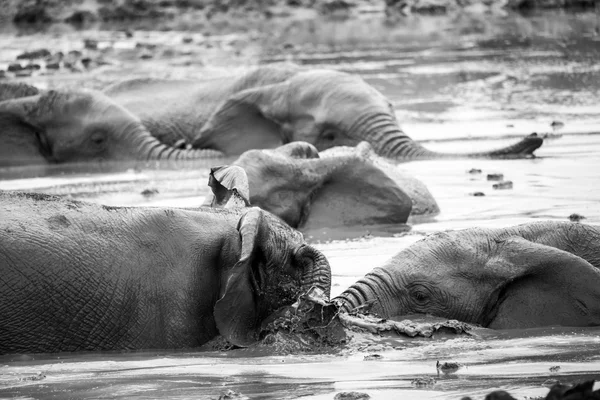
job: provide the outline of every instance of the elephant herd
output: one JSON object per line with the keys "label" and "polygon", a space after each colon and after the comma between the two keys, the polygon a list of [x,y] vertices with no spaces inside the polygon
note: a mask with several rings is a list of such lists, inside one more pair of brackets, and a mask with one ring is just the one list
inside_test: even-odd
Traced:
{"label": "elephant herd", "polygon": [[[365,224],[405,224],[410,215],[435,215],[440,209],[423,183],[398,171],[392,161],[409,159],[453,156],[431,152],[410,139],[398,126],[392,107],[385,97],[358,77],[340,72],[285,66],[262,66],[239,77],[195,82],[137,79],[114,84],[102,91],[43,91],[31,86],[9,83],[0,85],[0,167],[77,161],[187,159],[240,155],[232,164],[212,167],[208,184],[212,191],[202,207],[196,209],[111,207],[42,194],[0,191],[0,354],[163,348],[195,348],[220,335],[236,346],[247,346],[260,339],[261,324],[280,309],[315,287],[329,297],[331,282],[330,266],[323,253],[306,243],[301,231],[315,227],[342,227]],[[369,305],[371,312],[385,318],[420,313],[458,320],[494,329],[524,328],[555,325],[574,326],[600,325],[600,227],[578,223],[545,221],[501,229],[474,228],[430,235],[404,250],[332,299],[345,313]],[[543,143],[540,137],[530,136],[504,149],[465,156],[527,158]]]}

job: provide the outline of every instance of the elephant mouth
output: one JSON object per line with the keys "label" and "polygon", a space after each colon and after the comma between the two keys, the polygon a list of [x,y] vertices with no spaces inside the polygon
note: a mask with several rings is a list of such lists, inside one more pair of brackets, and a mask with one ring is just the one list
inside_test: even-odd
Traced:
{"label": "elephant mouth", "polygon": [[507,298],[508,294],[507,293],[508,288],[513,281],[508,281],[510,282],[505,282],[499,285],[492,291],[488,297],[487,301],[477,321],[480,325],[488,329],[495,321],[500,309],[501,309],[502,305]]}
{"label": "elephant mouth", "polygon": [[308,291],[300,295],[295,303],[281,307],[272,313],[262,321],[259,331],[259,339],[265,339],[268,335],[280,332],[289,333],[296,335],[313,335],[315,330],[327,328],[340,311],[338,305],[329,300],[328,296],[322,289],[315,287],[311,287]]}

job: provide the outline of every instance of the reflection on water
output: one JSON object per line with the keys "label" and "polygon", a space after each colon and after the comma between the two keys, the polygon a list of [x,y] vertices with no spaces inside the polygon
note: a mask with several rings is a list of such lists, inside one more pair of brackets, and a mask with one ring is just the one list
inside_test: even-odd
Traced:
{"label": "reflection on water", "polygon": [[[218,58],[208,50],[201,67],[158,57],[150,62],[124,61],[75,76],[36,76],[27,81],[49,87],[81,85],[98,88],[112,80],[132,75],[203,78],[260,63],[288,61],[357,73],[391,98],[407,133],[433,150],[462,152],[500,147],[530,132],[552,135],[537,152],[539,158],[527,160],[455,160],[406,162],[397,166],[423,180],[439,203],[442,212],[432,221],[411,220],[412,230],[406,234],[391,230],[384,237],[372,236],[380,232],[361,228],[353,240],[327,241],[328,231],[306,234],[329,258],[333,272],[332,296],[339,293],[365,273],[430,232],[476,226],[500,227],[541,219],[566,220],[573,212],[587,217],[584,222],[600,224],[600,119],[597,110],[600,85],[598,19],[594,13],[572,14],[559,12],[528,16],[465,15],[437,18],[413,18],[396,25],[385,24],[380,17],[364,17],[357,21],[272,21],[257,29],[259,41],[236,36],[242,47],[223,38],[222,52],[230,47],[241,53]],[[545,395],[548,378],[568,382],[600,376],[600,329],[570,329],[547,328],[520,332],[494,332],[474,337],[447,337],[379,343],[376,337],[369,349],[384,357],[376,361],[364,361],[367,350],[346,351],[338,355],[250,355],[241,350],[227,352],[151,352],[0,356],[0,396],[27,398],[157,398],[216,398],[230,389],[253,398],[332,398],[335,392],[355,390],[369,393],[372,398],[458,398],[465,394],[479,399],[492,388],[503,388],[521,396]],[[0,170],[0,189],[41,191],[112,205],[197,207],[208,192],[206,184],[211,161],[178,168],[141,168],[133,165],[57,166]],[[0,35],[0,64],[10,61],[19,51],[44,46],[76,46],[82,36],[100,34],[92,32],[56,32],[15,37],[11,34]],[[438,376],[434,365],[438,359],[466,364],[455,374]],[[499,172],[514,183],[512,190],[495,190],[485,175]],[[417,388],[410,384],[415,377],[433,377],[438,381],[432,386]],[[178,40],[177,32],[164,36],[146,31],[144,40]],[[260,36],[261,29],[278,31],[279,35]],[[565,124],[559,130],[550,126],[554,120]],[[106,53],[118,60],[119,52],[108,49]],[[466,172],[477,167],[484,172],[479,175]],[[475,192],[484,192],[484,197],[471,196]]]}

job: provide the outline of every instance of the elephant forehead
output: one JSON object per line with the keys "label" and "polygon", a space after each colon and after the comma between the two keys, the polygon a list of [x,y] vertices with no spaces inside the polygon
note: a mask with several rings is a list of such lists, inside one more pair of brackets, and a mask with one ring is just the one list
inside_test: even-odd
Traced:
{"label": "elephant forehead", "polygon": [[417,270],[425,269],[435,271],[449,270],[458,271],[471,269],[474,263],[477,263],[484,249],[479,241],[475,241],[468,237],[451,233],[440,232],[429,236],[414,244],[407,249],[401,252],[395,257],[397,262],[401,262],[408,268],[413,268]]}
{"label": "elephant forehead", "polygon": [[336,71],[323,70],[307,71],[300,76],[302,84],[299,94],[307,96],[314,96],[321,100],[329,105],[333,105],[337,102],[345,102],[366,103],[376,101],[388,104],[383,95],[373,87],[358,76]]}
{"label": "elephant forehead", "polygon": [[[270,230],[276,234],[274,235],[270,235],[270,239],[279,242],[285,242],[294,245],[299,245],[304,243],[304,238],[302,233],[290,227],[288,224],[278,217],[268,212],[265,212],[265,221],[268,225]],[[277,246],[278,249],[282,247]]]}

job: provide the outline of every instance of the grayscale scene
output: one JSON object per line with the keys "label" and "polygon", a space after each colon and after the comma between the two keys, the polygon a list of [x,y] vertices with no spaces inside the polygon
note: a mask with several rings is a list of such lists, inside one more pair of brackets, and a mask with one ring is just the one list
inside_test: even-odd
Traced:
{"label": "grayscale scene", "polygon": [[346,399],[567,400],[600,399],[600,281],[600,3],[593,0],[0,0],[0,399]]}

